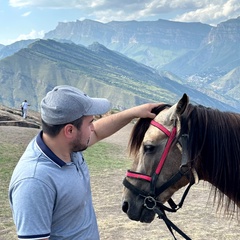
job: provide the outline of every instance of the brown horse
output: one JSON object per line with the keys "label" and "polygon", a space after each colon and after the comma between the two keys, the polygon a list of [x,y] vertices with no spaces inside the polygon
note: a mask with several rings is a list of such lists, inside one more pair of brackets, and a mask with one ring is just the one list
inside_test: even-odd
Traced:
{"label": "brown horse", "polygon": [[182,98],[174,106],[166,105],[161,105],[152,111],[157,114],[154,120],[148,119],[139,119],[134,128],[129,142],[130,152],[134,158],[133,166],[127,173],[124,183],[123,203],[122,208],[130,219],[143,222],[152,222],[156,213],[155,208],[164,206],[163,204],[170,199],[174,193],[181,188],[189,184],[189,188],[197,179],[209,182],[213,186],[214,192],[214,201],[220,209],[224,206],[225,213],[237,212],[240,202],[240,115],[236,113],[224,112],[198,105],[193,105],[189,103],[188,95],[184,94]]}

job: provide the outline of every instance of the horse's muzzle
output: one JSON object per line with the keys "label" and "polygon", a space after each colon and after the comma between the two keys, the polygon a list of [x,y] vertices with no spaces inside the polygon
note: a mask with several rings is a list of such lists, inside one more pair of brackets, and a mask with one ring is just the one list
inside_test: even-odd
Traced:
{"label": "horse's muzzle", "polygon": [[146,209],[142,204],[140,208],[136,208],[136,206],[132,206],[132,208],[130,203],[126,201],[123,201],[122,207],[122,211],[126,213],[131,220],[143,222],[145,223],[149,223],[153,221],[155,216],[155,214],[154,212],[147,209]]}

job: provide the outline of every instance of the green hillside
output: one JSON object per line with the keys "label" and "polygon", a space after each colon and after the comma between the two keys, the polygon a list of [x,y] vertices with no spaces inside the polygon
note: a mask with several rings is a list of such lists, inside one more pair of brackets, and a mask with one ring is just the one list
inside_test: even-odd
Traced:
{"label": "green hillside", "polygon": [[159,101],[164,99],[173,102],[176,95],[165,89],[159,87],[161,81],[163,81],[160,76],[155,74],[150,68],[144,66],[117,53],[110,51],[97,43],[89,48],[73,44],[61,43],[50,40],[39,40],[28,47],[19,51],[12,56],[5,58],[0,61],[0,79],[1,87],[0,102],[4,105],[17,108],[23,99],[28,99],[33,109],[38,111],[40,99],[52,88],[56,85],[65,84],[73,85],[83,90],[91,96],[102,97],[106,97],[113,101],[114,106],[124,108],[148,101]]}
{"label": "green hillside", "polygon": [[198,91],[181,84],[180,80],[167,74],[161,75],[155,70],[125,56],[117,52],[108,49],[102,45],[95,43],[88,47],[71,43],[63,43],[52,40],[39,40],[20,50],[13,55],[0,60],[0,104],[10,107],[18,108],[23,100],[26,98],[31,105],[31,109],[39,112],[39,104],[44,95],[56,85],[68,84],[77,87],[93,97],[104,97],[109,99],[112,103],[113,108],[123,109],[147,102],[161,102],[174,103],[181,97],[183,93],[187,93],[192,100],[205,105],[223,109],[230,109],[232,107],[209,97]]}

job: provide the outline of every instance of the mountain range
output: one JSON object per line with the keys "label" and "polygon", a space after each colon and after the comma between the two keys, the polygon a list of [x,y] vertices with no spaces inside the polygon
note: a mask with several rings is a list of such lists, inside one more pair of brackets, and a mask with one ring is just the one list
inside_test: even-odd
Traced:
{"label": "mountain range", "polygon": [[8,46],[0,46],[0,104],[16,107],[26,98],[30,100],[33,110],[39,110],[40,99],[54,86],[58,84],[69,84],[79,87],[90,95],[100,97],[108,97],[112,102],[114,107],[122,109],[138,104],[150,101],[161,101],[173,103],[185,92],[189,94],[191,101],[223,110],[240,111],[240,82],[239,78],[240,72],[240,48],[239,44],[240,32],[240,17],[219,24],[215,27],[200,23],[184,23],[161,20],[150,22],[139,22],[135,21],[123,22],[110,22],[105,24],[90,20],[63,23],[59,23],[57,27],[45,35],[44,40],[37,39],[17,42]]}

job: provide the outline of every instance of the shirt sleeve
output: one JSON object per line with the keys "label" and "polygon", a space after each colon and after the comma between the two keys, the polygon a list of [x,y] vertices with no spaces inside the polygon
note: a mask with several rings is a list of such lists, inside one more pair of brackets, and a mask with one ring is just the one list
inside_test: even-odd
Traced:
{"label": "shirt sleeve", "polygon": [[55,191],[50,187],[40,180],[33,178],[27,178],[15,184],[10,193],[10,201],[12,209],[14,221],[17,229],[18,239],[36,239],[47,238],[50,236],[52,219],[52,214],[54,209],[55,195]]}

